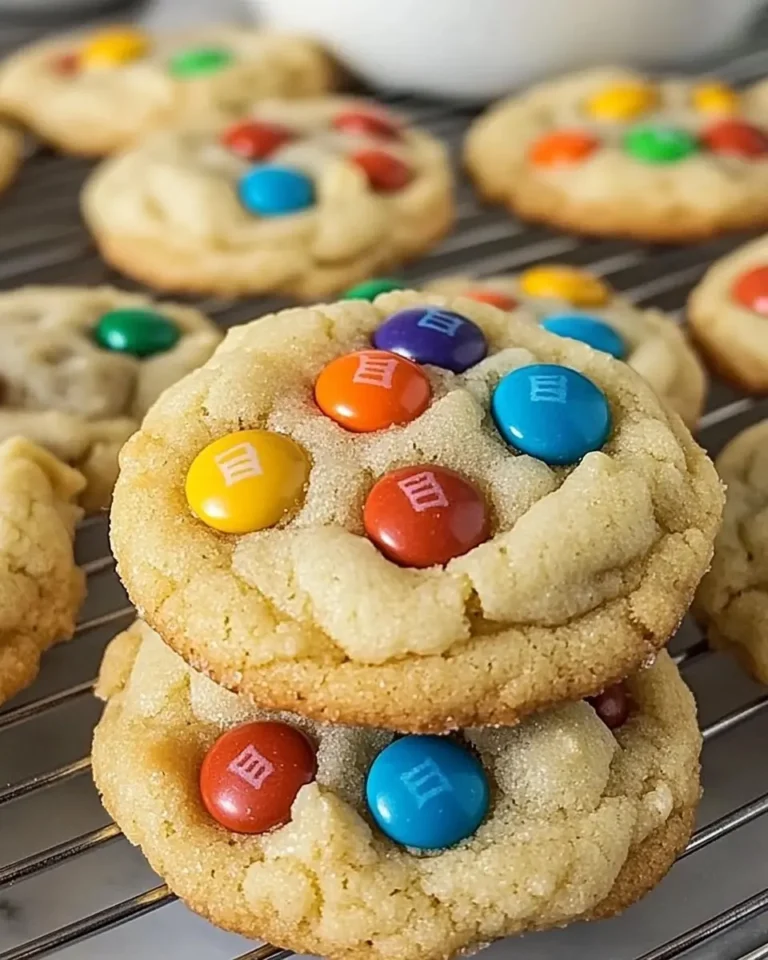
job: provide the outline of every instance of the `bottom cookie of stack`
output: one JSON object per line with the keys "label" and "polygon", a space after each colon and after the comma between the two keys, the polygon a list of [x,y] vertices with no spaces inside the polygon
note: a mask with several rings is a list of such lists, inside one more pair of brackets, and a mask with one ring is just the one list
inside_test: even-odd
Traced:
{"label": "bottom cookie of stack", "polygon": [[[563,705],[510,728],[469,729],[450,739],[482,766],[489,788],[489,805],[480,827],[449,849],[424,851],[398,845],[380,830],[365,801],[371,763],[398,739],[387,731],[317,724],[288,714],[266,714],[192,670],[140,621],[109,645],[97,691],[109,701],[94,736],[93,771],[105,805],[131,842],[141,846],[152,867],[189,906],[223,928],[296,950],[335,958],[378,957],[399,960],[445,958],[509,934],[615,914],[647,892],[663,877],[690,836],[699,795],[699,736],[693,699],[667,654],[623,685],[629,716],[617,716],[584,701]],[[300,730],[316,752],[316,771],[297,792],[277,798],[285,806],[269,832],[245,834],[225,828],[210,815],[201,797],[201,766],[221,735],[245,723],[269,720]],[[450,774],[440,790],[432,782],[413,798],[411,825],[427,830],[438,821],[446,793],[460,794]],[[250,776],[234,785],[242,816],[258,812],[260,784]],[[242,755],[202,784],[229,783]]]}

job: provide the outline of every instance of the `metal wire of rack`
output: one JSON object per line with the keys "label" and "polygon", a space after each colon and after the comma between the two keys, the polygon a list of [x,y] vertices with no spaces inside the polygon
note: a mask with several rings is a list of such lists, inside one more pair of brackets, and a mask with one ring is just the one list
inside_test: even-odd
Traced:
{"label": "metal wire of rack", "polygon": [[[134,613],[115,575],[108,547],[106,517],[87,517],[78,530],[77,555],[88,576],[89,593],[74,641],[50,651],[37,684],[0,710],[0,960],[29,960],[54,954],[64,960],[116,960],[136,956],[222,960],[285,960],[291,953],[266,944],[256,947],[212,928],[188,912],[153,874],[100,807],[90,777],[89,742],[100,709],[91,692],[101,652],[112,635],[128,624]],[[729,659],[710,651],[693,624],[687,621],[672,643],[673,653],[699,700],[704,741],[704,797],[697,831],[669,877],[644,901],[616,920],[502,942],[489,948],[487,957],[545,960],[557,953],[615,960],[673,960],[684,956],[722,960],[768,960],[768,773],[763,746],[768,732],[768,693],[750,681]],[[640,303],[681,312],[688,290],[711,262],[744,238],[722,238],[690,248],[657,250],[623,242],[578,239],[512,221],[503,211],[479,207],[468,184],[460,184],[457,229],[436,251],[402,272],[411,284],[456,271],[486,275],[516,269],[540,260],[564,260],[597,271]],[[78,219],[76,194],[89,165],[38,151],[29,159],[18,184],[0,205],[0,287],[32,282],[113,283],[133,287],[101,264]],[[768,401],[745,397],[714,379],[699,438],[713,454],[737,431],[768,415]],[[439,136],[457,153],[471,112],[442,104],[392,96],[388,101]],[[213,297],[199,304],[226,327],[282,305],[278,300],[225,301]],[[768,50],[752,49],[717,64],[720,73],[734,82],[753,80],[768,71]]]}

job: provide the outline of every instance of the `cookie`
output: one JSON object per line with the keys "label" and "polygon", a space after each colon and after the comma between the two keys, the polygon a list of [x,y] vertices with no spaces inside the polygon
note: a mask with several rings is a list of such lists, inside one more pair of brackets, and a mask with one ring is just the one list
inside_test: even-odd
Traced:
{"label": "cookie", "polygon": [[4,191],[15,178],[23,159],[23,137],[19,132],[6,124],[0,123],[0,192]]}
{"label": "cookie", "polygon": [[85,155],[103,155],[124,147],[151,130],[213,112],[237,110],[259,97],[297,97],[317,95],[333,87],[334,73],[327,56],[307,40],[239,26],[220,26],[186,31],[176,35],[153,37],[134,27],[117,27],[45,40],[21,50],[0,65],[0,111],[20,121],[45,140],[66,152]]}
{"label": "cookie", "polygon": [[657,310],[640,309],[616,292],[602,279],[567,265],[546,264],[529,268],[519,275],[491,276],[476,280],[467,276],[444,277],[430,284],[426,289],[452,296],[466,296],[510,310],[519,308],[551,332],[585,342],[623,360],[641,374],[667,404],[678,413],[690,428],[694,428],[703,410],[706,388],[706,377],[701,364],[683,332],[672,318]]}
{"label": "cookie", "polygon": [[724,231],[768,225],[768,105],[709,77],[654,79],[630,70],[606,66],[561,78],[499,102],[470,127],[465,146],[466,165],[483,197],[504,204],[520,216],[584,234],[624,236],[646,241],[685,242],[705,238]]}
{"label": "cookie", "polygon": [[81,472],[88,482],[78,502],[90,511],[108,505],[118,468],[117,453],[152,403],[167,386],[208,358],[221,337],[216,327],[197,310],[169,303],[156,304],[147,297],[108,288],[52,287],[28,287],[0,294],[0,439],[20,434],[38,443]]}
{"label": "cookie", "polygon": [[711,266],[704,277],[691,294],[688,305],[688,320],[692,335],[711,366],[723,376],[748,392],[768,393],[768,237],[762,237],[740,247]]}
{"label": "cookie", "polygon": [[0,705],[31,683],[38,674],[41,655],[57,641],[69,639],[74,631],[77,612],[85,593],[83,575],[74,560],[73,543],[75,526],[83,511],[74,503],[85,485],[85,478],[46,451],[25,439],[16,437],[0,442]]}
{"label": "cookie", "polygon": [[[97,692],[109,701],[93,738],[93,773],[106,807],[132,843],[140,845],[153,868],[192,909],[231,931],[330,959],[444,960],[509,934],[614,914],[640,897],[661,879],[689,838],[699,794],[700,736],[692,697],[665,651],[653,666],[628,681],[622,695],[631,701],[622,722],[610,729],[586,701],[563,705],[513,728],[467,729],[450,738],[410,736],[398,740],[386,731],[315,724],[291,715],[263,713],[191,669],[139,623],[108,648]],[[450,847],[437,847],[452,831]]]}
{"label": "cookie", "polygon": [[766,588],[766,571],[768,567],[768,419],[742,431],[726,446],[715,462],[728,491],[723,522],[716,540],[712,567],[702,581],[696,595],[693,612],[706,631],[709,641],[714,645],[733,652],[755,678],[768,684],[768,592]]}
{"label": "cookie", "polygon": [[723,497],[713,466],[679,419],[626,364],[483,303],[410,292],[282,312],[232,330],[210,362],[164,394],[123,450],[112,513],[112,542],[122,578],[140,614],[192,665],[264,707],[286,709],[325,720],[423,732],[507,722],[561,700],[585,697],[638,669],[671,636],[710,560]]}
{"label": "cookie", "polygon": [[297,101],[268,101],[256,105],[236,123],[206,125],[158,134],[103,164],[84,186],[83,213],[104,258],[123,272],[156,288],[224,294],[255,294],[278,291],[306,298],[322,298],[374,273],[428,250],[449,229],[453,218],[452,177],[444,146],[424,132],[407,127],[377,104],[337,97]]}

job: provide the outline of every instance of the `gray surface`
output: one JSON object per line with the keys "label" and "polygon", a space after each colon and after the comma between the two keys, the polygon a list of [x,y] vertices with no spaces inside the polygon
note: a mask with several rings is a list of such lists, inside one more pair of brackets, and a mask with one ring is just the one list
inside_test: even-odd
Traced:
{"label": "gray surface", "polygon": [[[132,616],[109,559],[104,518],[85,522],[78,537],[78,559],[91,570],[89,595],[75,641],[48,654],[38,683],[0,711],[0,960],[20,960],[54,953],[67,960],[127,960],[141,954],[151,960],[233,960],[251,949],[244,940],[219,932],[167,896],[142,859],[110,825],[91,784],[87,762],[91,730],[100,710],[89,691],[104,644]],[[654,893],[617,920],[506,941],[491,947],[485,956],[523,960],[588,957],[594,960],[663,960],[681,955],[681,945],[702,941],[689,955],[698,958],[765,960],[766,951],[749,954],[768,941],[768,821],[758,816],[766,802],[738,817],[733,811],[768,794],[765,748],[768,732],[768,696],[722,655],[701,652],[697,629],[687,622],[672,646],[676,651],[695,648],[682,667],[699,701],[702,726],[709,732],[704,752],[705,796],[700,810],[698,843],[718,837],[682,860]],[[479,208],[466,182],[460,188],[458,229],[437,251],[404,272],[412,283],[459,269],[489,274],[547,258],[562,259],[597,270],[642,302],[677,312],[707,263],[739,242],[736,237],[686,249],[651,250],[627,243],[583,242],[538,228],[524,229],[499,211]],[[0,206],[0,288],[27,282],[128,283],[100,264],[77,218],[77,189],[89,165],[38,151]],[[701,438],[714,453],[735,431],[768,414],[768,401],[753,403],[715,381]],[[393,103],[457,147],[470,114],[456,114],[447,106],[398,98]],[[278,301],[203,302],[224,325],[249,319]],[[768,52],[754,51],[729,60],[724,74],[736,81],[755,79],[768,70]],[[719,924],[725,931],[716,938],[703,936]]]}

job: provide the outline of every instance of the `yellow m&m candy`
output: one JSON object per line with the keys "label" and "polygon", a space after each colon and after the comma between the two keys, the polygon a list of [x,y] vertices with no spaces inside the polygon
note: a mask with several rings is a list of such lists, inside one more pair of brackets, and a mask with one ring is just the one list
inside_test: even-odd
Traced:
{"label": "yellow m&m candy", "polygon": [[611,297],[610,289],[602,280],[588,273],[569,266],[561,265],[545,265],[532,268],[524,272],[519,279],[520,288],[524,294],[531,297],[554,298],[565,300],[576,306],[599,306],[605,304]]}
{"label": "yellow m&m candy", "polygon": [[702,113],[713,114],[728,114],[736,112],[739,106],[739,96],[734,90],[724,83],[713,81],[700,84],[694,88],[692,95],[692,101],[695,108]]}
{"label": "yellow m&m candy", "polygon": [[598,91],[588,98],[586,105],[587,112],[595,119],[607,121],[632,121],[657,106],[658,96],[656,89],[648,84],[638,83],[626,83],[610,86]]}
{"label": "yellow m&m candy", "polygon": [[188,504],[195,515],[208,526],[227,533],[245,534],[271,527],[296,508],[307,482],[310,469],[309,459],[303,449],[287,436],[263,430],[247,430],[228,434],[205,447],[196,457],[188,471],[185,488]]}
{"label": "yellow m&m candy", "polygon": [[129,28],[121,28],[100,32],[94,35],[86,42],[80,54],[80,61],[86,67],[111,67],[123,65],[144,56],[149,48],[149,39],[140,31]]}

